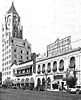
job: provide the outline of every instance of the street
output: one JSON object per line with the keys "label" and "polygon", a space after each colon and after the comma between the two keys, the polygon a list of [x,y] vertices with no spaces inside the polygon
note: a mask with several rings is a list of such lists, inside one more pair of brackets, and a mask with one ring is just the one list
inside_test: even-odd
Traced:
{"label": "street", "polygon": [[23,90],[15,89],[1,89],[0,87],[0,100],[81,100],[81,94],[76,95],[78,94],[70,94],[58,92],[52,92],[38,91]]}

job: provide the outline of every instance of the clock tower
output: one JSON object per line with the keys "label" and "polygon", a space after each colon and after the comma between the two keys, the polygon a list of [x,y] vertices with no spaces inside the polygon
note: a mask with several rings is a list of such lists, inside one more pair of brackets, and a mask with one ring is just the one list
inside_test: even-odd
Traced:
{"label": "clock tower", "polygon": [[5,19],[6,31],[9,32],[10,31],[11,32],[10,36],[12,37],[16,37],[17,38],[22,39],[23,34],[22,33],[23,30],[21,25],[20,18],[20,17],[17,12],[14,6],[14,5],[13,1],[12,4],[5,17]]}
{"label": "clock tower", "polygon": [[12,4],[10,8],[5,15],[4,25],[3,23],[2,28],[2,83],[6,82],[5,81],[5,79],[10,78],[12,78],[11,67],[14,65],[12,64],[16,64],[30,60],[31,60],[31,44],[26,40],[28,39],[23,40],[23,29],[21,25],[20,18],[20,17],[16,10],[14,6],[14,5],[13,1]]}

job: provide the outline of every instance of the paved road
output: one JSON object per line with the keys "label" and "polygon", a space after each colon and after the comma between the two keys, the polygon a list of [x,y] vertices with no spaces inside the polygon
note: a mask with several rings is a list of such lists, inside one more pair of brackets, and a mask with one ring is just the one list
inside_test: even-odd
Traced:
{"label": "paved road", "polygon": [[35,91],[22,90],[14,89],[0,89],[0,100],[81,100],[81,94],[77,95],[78,94],[69,94],[63,93],[49,92],[43,92],[45,91],[41,92],[43,91],[37,91],[39,92]]}

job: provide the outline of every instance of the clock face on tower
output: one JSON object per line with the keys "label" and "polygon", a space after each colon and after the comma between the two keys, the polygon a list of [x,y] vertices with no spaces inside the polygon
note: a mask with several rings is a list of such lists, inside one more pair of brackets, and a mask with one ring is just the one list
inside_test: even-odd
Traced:
{"label": "clock face on tower", "polygon": [[10,29],[11,21],[11,15],[9,15],[7,16],[7,20],[6,25],[8,31]]}

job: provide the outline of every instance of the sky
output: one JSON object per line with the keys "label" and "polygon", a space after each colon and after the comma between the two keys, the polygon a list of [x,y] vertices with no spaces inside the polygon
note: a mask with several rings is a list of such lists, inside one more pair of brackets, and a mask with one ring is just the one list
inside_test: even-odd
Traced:
{"label": "sky", "polygon": [[[15,7],[17,11],[21,18],[21,23],[23,26],[23,38],[28,40],[31,43],[32,51],[33,52],[39,53],[46,52],[46,49],[47,45],[53,43],[57,38],[61,39],[67,37],[67,36],[71,36],[71,41],[75,41],[79,39],[81,39],[81,0],[13,0]],[[1,39],[2,34],[1,29],[4,20],[4,16],[11,6],[12,2],[12,0],[0,0],[0,33],[0,44],[2,44]],[[2,58],[0,57],[0,63],[2,60]],[[0,52],[2,51],[0,47]],[[3,54],[1,53],[0,53],[0,56]],[[1,67],[1,63],[0,64]]]}

